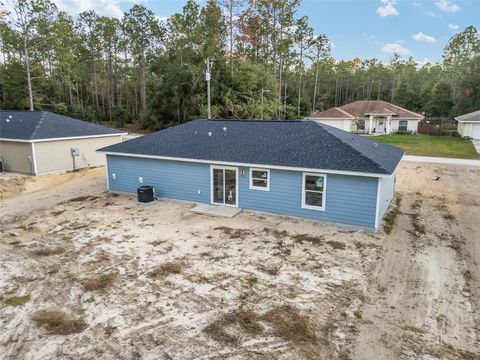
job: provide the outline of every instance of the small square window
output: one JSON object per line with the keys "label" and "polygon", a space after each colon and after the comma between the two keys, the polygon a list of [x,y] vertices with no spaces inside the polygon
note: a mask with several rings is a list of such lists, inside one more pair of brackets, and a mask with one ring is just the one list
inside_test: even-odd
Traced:
{"label": "small square window", "polygon": [[269,191],[270,175],[270,170],[268,169],[260,169],[250,168],[250,189]]}

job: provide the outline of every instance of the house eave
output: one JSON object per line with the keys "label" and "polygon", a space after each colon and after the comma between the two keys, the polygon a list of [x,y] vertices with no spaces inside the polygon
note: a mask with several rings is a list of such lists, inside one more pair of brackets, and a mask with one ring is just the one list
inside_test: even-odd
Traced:
{"label": "house eave", "polygon": [[124,136],[129,134],[127,133],[112,133],[110,134],[91,135],[81,136],[68,137],[54,138],[50,138],[34,139],[28,140],[30,139],[24,139],[4,138],[0,138],[0,141],[6,141],[17,142],[30,143],[47,142],[52,141],[73,140],[79,139],[96,138],[103,137]]}
{"label": "house eave", "polygon": [[322,173],[365,177],[387,177],[392,174],[385,173],[373,173],[349,171],[336,170],[317,168],[311,168],[287,166],[271,165],[266,164],[234,162],[187,158],[151,155],[127,153],[97,150],[97,152],[105,153],[107,155],[154,159],[176,161],[199,163],[228,166],[249,167],[254,167],[281,170]]}
{"label": "house eave", "polygon": [[459,120],[456,118],[454,118],[457,122],[461,123],[465,123],[480,124],[480,120]]}

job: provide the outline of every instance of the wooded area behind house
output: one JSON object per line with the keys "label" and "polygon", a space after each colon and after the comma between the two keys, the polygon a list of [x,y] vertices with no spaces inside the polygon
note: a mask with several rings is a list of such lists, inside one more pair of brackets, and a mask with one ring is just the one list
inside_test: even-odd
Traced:
{"label": "wooded area behind house", "polygon": [[452,116],[480,109],[480,37],[476,28],[471,26],[453,36],[445,46],[442,63],[420,65],[411,58],[404,60],[395,54],[386,65],[377,59],[334,60],[331,56],[331,44],[326,34],[315,35],[307,17],[298,17],[297,12],[300,0],[230,0],[208,1],[203,7],[190,0],[186,2],[182,12],[163,20],[143,5],[134,5],[121,19],[99,16],[93,11],[84,12],[75,18],[57,9],[49,0],[7,0],[0,13],[0,109],[48,110],[92,121],[110,120],[114,126],[121,127],[131,121],[146,129],[157,129],[199,117],[206,117],[207,111],[205,72],[205,59],[213,60],[212,82],[212,117],[217,118],[248,118],[289,119],[302,118],[313,110],[322,110],[357,100],[382,99],[430,116]]}

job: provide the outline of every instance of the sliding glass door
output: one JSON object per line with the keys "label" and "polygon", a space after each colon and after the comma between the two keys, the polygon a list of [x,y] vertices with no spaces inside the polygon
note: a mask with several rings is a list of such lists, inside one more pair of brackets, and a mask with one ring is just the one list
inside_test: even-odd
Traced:
{"label": "sliding glass door", "polygon": [[237,168],[219,167],[212,167],[212,202],[216,204],[226,205],[237,206]]}

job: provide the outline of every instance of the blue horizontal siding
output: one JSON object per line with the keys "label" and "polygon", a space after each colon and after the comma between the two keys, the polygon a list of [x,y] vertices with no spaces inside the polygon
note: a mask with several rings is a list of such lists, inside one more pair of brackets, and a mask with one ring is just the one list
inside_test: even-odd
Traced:
{"label": "blue horizontal siding", "polygon": [[328,174],[327,178],[325,211],[320,211],[302,208],[302,172],[270,169],[270,191],[253,190],[249,188],[249,171],[245,167],[244,176],[239,176],[240,187],[239,192],[239,207],[243,208],[304,217],[371,228],[375,228],[375,217],[377,186],[377,178]]}
{"label": "blue horizontal siding", "polygon": [[[253,190],[249,188],[249,168],[239,168],[239,185],[238,198],[240,208],[263,211],[280,214],[304,217],[371,228],[375,228],[375,218],[377,187],[377,178],[340,175],[332,174],[327,175],[327,190],[325,212],[302,208],[302,172],[271,169],[270,174],[270,191]],[[143,184],[154,185],[159,196],[203,203],[210,203],[210,164],[204,164],[152,159],[148,159],[107,155],[110,190],[134,193],[139,185],[137,177],[143,177]],[[112,173],[116,173],[116,180],[112,180]]]}
{"label": "blue horizontal siding", "polygon": [[[140,158],[126,157],[111,155],[107,155],[109,186],[111,191],[116,191],[132,193],[136,193],[137,187],[141,185],[138,181],[139,176],[143,178],[143,185],[151,185],[155,186],[157,196],[190,201],[206,203],[210,203],[210,166],[206,164],[180,162],[163,160]],[[114,172],[116,176],[116,180],[111,179]]]}

